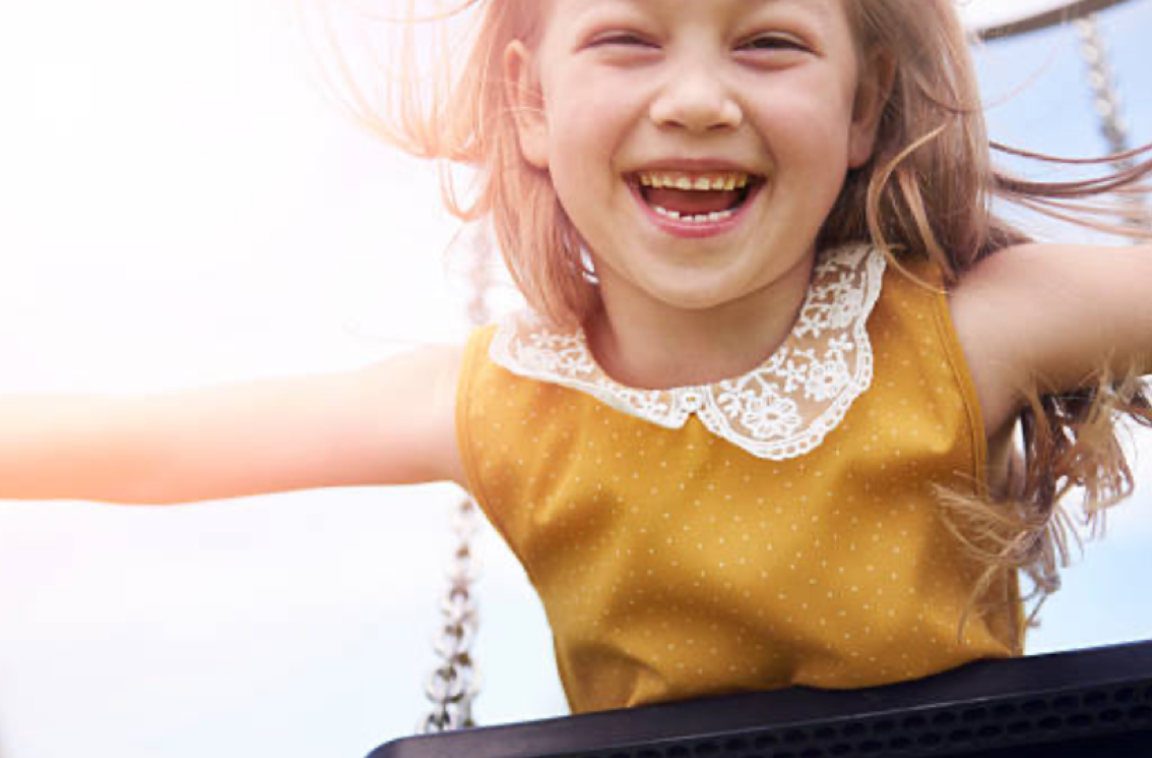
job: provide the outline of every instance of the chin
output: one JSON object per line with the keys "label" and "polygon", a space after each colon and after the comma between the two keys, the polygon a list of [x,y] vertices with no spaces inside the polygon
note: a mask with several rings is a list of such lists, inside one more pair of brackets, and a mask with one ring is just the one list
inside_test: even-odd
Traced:
{"label": "chin", "polygon": [[697,288],[690,291],[678,292],[668,292],[658,299],[666,305],[680,310],[701,312],[715,309],[741,300],[743,294],[707,292],[702,292]]}

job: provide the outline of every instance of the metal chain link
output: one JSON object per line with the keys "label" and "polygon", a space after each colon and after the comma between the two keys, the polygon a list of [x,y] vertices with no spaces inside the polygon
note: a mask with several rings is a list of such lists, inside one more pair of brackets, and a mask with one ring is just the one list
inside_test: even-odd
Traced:
{"label": "metal chain link", "polygon": [[452,511],[452,527],[457,543],[448,575],[449,588],[441,603],[442,626],[432,642],[438,663],[425,683],[425,695],[433,707],[418,725],[418,732],[428,734],[475,726],[472,714],[472,703],[479,689],[479,676],[472,659],[471,649],[478,627],[478,612],[471,588],[476,576],[476,563],[472,548],[472,540],[479,526],[478,510],[471,499],[465,498]]}
{"label": "metal chain link", "polygon": [[[1121,103],[1115,83],[1115,79],[1108,57],[1107,49],[1099,31],[1096,14],[1088,14],[1075,20],[1074,25],[1081,41],[1081,52],[1088,69],[1088,78],[1093,93],[1095,110],[1099,118],[1101,131],[1113,155],[1124,153],[1131,150],[1127,126],[1121,113]],[[1149,210],[1141,196],[1131,196],[1123,213],[1126,222],[1136,228],[1147,227],[1150,219]],[[1115,161],[1116,169],[1123,170],[1135,168],[1134,158],[1126,157]]]}
{"label": "metal chain link", "polygon": [[[480,677],[472,656],[472,644],[479,626],[479,615],[472,589],[478,570],[478,561],[473,548],[474,538],[480,527],[479,509],[471,498],[465,497],[451,512],[451,525],[456,544],[448,577],[448,590],[441,603],[442,625],[432,644],[438,661],[425,686],[425,695],[433,707],[417,726],[417,732],[425,734],[442,732],[476,726],[472,713],[473,702],[480,688]],[[469,297],[466,314],[473,325],[485,324],[489,319],[486,295],[489,288],[489,261],[491,257],[491,244],[486,236],[477,233],[471,243],[474,249],[469,274]]]}

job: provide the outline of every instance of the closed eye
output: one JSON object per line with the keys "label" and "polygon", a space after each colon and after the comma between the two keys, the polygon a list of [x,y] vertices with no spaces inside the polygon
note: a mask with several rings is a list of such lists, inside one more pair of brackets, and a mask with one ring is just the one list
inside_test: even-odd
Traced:
{"label": "closed eye", "polygon": [[741,44],[738,49],[754,51],[797,51],[804,52],[808,51],[808,47],[794,37],[784,35],[775,34],[756,37]]}
{"label": "closed eye", "polygon": [[636,34],[630,33],[611,33],[593,39],[590,44],[592,46],[609,46],[613,45],[628,46],[654,47],[653,43],[642,37]]}

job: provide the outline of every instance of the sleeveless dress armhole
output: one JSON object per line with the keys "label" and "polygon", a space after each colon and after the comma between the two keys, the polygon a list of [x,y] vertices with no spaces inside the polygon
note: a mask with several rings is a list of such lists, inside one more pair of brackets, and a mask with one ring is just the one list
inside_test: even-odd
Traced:
{"label": "sleeveless dress armhole", "polygon": [[[973,454],[973,469],[970,473],[978,488],[977,495],[987,497],[990,492],[988,473],[989,457],[986,422],[969,365],[952,318],[948,292],[943,282],[942,273],[936,265],[926,260],[910,267],[919,278],[932,285],[932,291],[926,294],[932,299],[932,310],[939,340],[944,349],[957,383],[969,421]],[[1027,616],[1022,599],[1018,573],[1011,571],[1005,584],[1004,602],[1011,610],[1009,623],[1012,633],[1010,643],[1016,656],[1023,655],[1027,628]]]}
{"label": "sleeveless dress armhole", "polygon": [[455,419],[457,443],[465,475],[467,490],[493,525],[503,534],[504,530],[497,516],[489,509],[474,445],[473,415],[474,379],[486,360],[489,344],[495,331],[495,326],[484,326],[476,329],[470,334],[465,346],[456,394]]}
{"label": "sleeveless dress armhole", "polygon": [[941,272],[934,264],[928,263],[922,269],[926,280],[933,285],[934,290],[930,293],[933,314],[938,336],[951,366],[968,416],[973,454],[973,481],[978,483],[980,495],[986,496],[989,491],[987,472],[988,460],[987,429],[972,375],[952,319],[948,293],[943,283]]}

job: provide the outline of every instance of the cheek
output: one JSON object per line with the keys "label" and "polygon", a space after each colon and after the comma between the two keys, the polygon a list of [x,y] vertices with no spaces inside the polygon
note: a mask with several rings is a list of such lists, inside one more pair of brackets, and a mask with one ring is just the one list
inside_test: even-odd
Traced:
{"label": "cheek", "polygon": [[612,188],[622,170],[617,164],[624,129],[612,121],[611,115],[597,108],[596,104],[584,101],[579,109],[561,109],[550,117],[550,165],[552,180],[562,201],[568,207],[576,203],[600,202]]}
{"label": "cheek", "polygon": [[838,102],[814,99],[799,92],[792,92],[765,100],[766,106],[757,108],[756,119],[779,169],[809,173],[820,173],[839,170],[839,164],[847,160],[850,129],[850,110]]}
{"label": "cheek", "polygon": [[635,120],[636,94],[623,89],[609,77],[597,77],[594,82],[574,76],[556,82],[549,103],[548,116],[554,154],[560,159],[577,163],[588,169],[601,168],[614,159]]}

